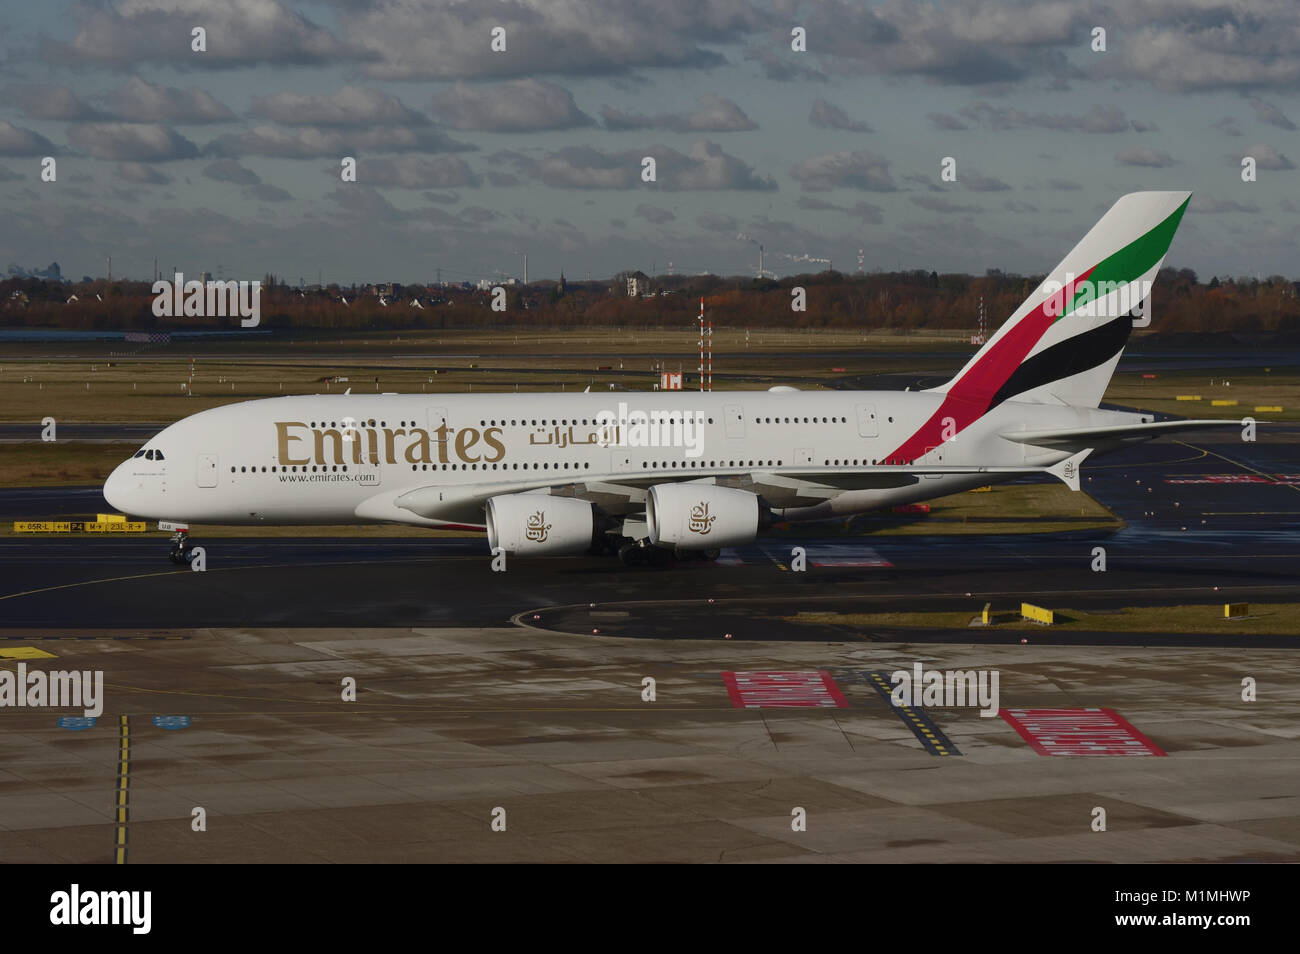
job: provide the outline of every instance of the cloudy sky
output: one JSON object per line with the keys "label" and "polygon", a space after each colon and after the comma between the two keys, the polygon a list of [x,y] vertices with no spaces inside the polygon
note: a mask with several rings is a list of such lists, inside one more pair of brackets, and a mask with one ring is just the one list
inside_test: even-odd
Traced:
{"label": "cloudy sky", "polygon": [[[1139,189],[1190,189],[1197,193],[1169,261],[1209,274],[1300,274],[1300,5],[1293,0],[974,0],[967,2],[832,0],[223,0],[50,0],[8,7],[0,34],[0,261],[34,268],[58,260],[67,276],[102,275],[111,253],[114,275],[149,278],[154,266],[253,279],[270,270],[293,281],[410,281],[519,275],[527,251],[530,277],[603,277],[623,269],[753,274],[762,242],[768,268],[780,275],[824,267],[882,269],[1043,272],[1055,263],[1118,195]],[[1256,158],[1258,181],[1242,182],[1241,157]],[[357,159],[357,182],[340,181],[344,156]],[[956,159],[957,182],[940,181],[943,157]],[[57,181],[41,181],[42,158],[55,157]],[[646,156],[656,158],[656,182],[641,181]],[[206,52],[192,50],[194,27],[206,30]],[[794,28],[806,34],[806,51],[792,50]],[[1105,52],[1093,51],[1096,27],[1105,29]],[[495,29],[504,30],[505,51],[491,49]]]}

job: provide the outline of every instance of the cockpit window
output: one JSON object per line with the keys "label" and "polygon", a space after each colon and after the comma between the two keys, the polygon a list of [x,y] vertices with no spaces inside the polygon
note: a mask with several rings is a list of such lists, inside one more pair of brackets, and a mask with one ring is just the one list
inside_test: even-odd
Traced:
{"label": "cockpit window", "polygon": [[140,458],[144,456],[146,452],[143,449],[136,452],[133,456],[133,458]]}
{"label": "cockpit window", "polygon": [[148,460],[155,460],[155,451],[151,449],[146,452],[145,457]]}
{"label": "cockpit window", "polygon": [[154,451],[155,456],[154,459],[160,461],[165,459],[163,454],[160,449]]}

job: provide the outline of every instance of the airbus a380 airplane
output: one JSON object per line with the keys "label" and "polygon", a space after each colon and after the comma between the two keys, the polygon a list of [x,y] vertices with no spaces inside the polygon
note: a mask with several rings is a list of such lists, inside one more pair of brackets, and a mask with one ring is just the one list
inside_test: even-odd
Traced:
{"label": "airbus a380 airplane", "polygon": [[717,548],[752,542],[770,520],[817,520],[919,501],[1029,474],[1051,473],[1077,491],[1083,458],[1180,428],[1237,423],[1220,421],[1155,422],[1151,414],[1100,410],[1099,403],[1191,196],[1185,192],[1144,192],[1121,197],[970,361],[946,384],[924,391],[652,392],[620,395],[617,408],[603,393],[464,395],[323,395],[256,400],[203,411],[166,428],[111,474],[103,489],[109,504],[128,514],[185,524],[357,524],[394,522],[434,528],[486,529],[491,550],[523,555],[566,555],[601,548],[616,550],[630,564],[661,554],[716,555]]}

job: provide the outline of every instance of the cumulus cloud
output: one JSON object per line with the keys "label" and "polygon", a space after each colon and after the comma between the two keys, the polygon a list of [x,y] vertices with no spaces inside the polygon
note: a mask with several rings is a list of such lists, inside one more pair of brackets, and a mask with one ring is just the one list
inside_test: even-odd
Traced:
{"label": "cumulus cloud", "polygon": [[734,217],[728,215],[716,213],[705,213],[697,217],[696,221],[699,226],[706,231],[724,233],[733,233],[737,231],[738,223]]}
{"label": "cumulus cloud", "polygon": [[154,123],[132,123],[108,122],[83,124],[70,127],[67,137],[70,143],[89,152],[95,158],[125,161],[152,162],[192,158],[198,155],[198,148],[194,143],[167,126]]}
{"label": "cumulus cloud", "polygon": [[271,202],[280,202],[292,199],[291,193],[280,187],[265,183],[258,183],[243,190],[245,195],[258,201]]}
{"label": "cumulus cloud", "polygon": [[634,212],[639,216],[656,225],[672,221],[676,218],[674,214],[668,210],[644,204],[639,204]]}
{"label": "cumulus cloud", "polygon": [[729,99],[709,94],[698,96],[696,109],[685,112],[648,115],[614,109],[607,106],[602,107],[601,116],[607,128],[621,131],[652,128],[666,129],[678,132],[719,132],[752,130],[757,127],[738,105]]}
{"label": "cumulus cloud", "polygon": [[841,206],[813,196],[801,196],[797,203],[798,207],[815,211],[841,211]]}
{"label": "cumulus cloud", "polygon": [[1261,122],[1290,131],[1297,130],[1297,125],[1285,115],[1280,108],[1261,99],[1254,98],[1249,101],[1257,119]]}
{"label": "cumulus cloud", "polygon": [[1171,91],[1294,89],[1300,82],[1300,8],[1285,0],[1266,0],[1251,12],[1238,11],[1225,4],[1206,4],[1192,15],[1172,2],[1135,5],[1120,12],[1120,20],[1142,24],[1126,32],[1125,43],[1116,66],[1118,74]]}
{"label": "cumulus cloud", "polygon": [[750,165],[726,153],[715,143],[700,141],[693,144],[688,155],[663,145],[611,154],[589,147],[567,147],[535,159],[517,154],[508,154],[507,158],[523,173],[554,187],[578,189],[628,189],[650,184],[641,183],[642,157],[649,156],[656,158],[656,188],[669,191],[728,190],[774,190],[778,187],[772,179],[758,176]]}
{"label": "cumulus cloud", "polygon": [[115,174],[121,180],[135,184],[146,185],[164,185],[173,182],[172,177],[145,163],[134,161],[119,162],[115,168]]}
{"label": "cumulus cloud", "polygon": [[[263,63],[278,65],[325,64],[364,56],[363,51],[350,49],[326,30],[278,0],[228,0],[217,5],[198,0],[129,0],[116,4],[80,2],[73,9],[76,32],[71,42],[45,41],[43,53],[48,60],[113,66],[134,69],[142,63],[168,63],[192,69],[201,55],[203,67],[232,67]],[[200,19],[207,32],[207,51],[200,54],[191,50],[191,31]]]}
{"label": "cumulus cloud", "polygon": [[881,224],[884,220],[884,213],[882,207],[863,201],[859,201],[851,206],[842,206],[811,196],[801,196],[797,204],[801,208],[816,211],[833,211],[865,223],[874,224]]}
{"label": "cumulus cloud", "polygon": [[851,120],[843,109],[823,99],[819,98],[813,101],[810,112],[809,120],[812,125],[820,127],[860,133],[868,133],[873,131],[869,125],[861,121]]}
{"label": "cumulus cloud", "polygon": [[211,163],[203,169],[201,174],[205,177],[218,181],[248,186],[255,185],[261,182],[260,178],[255,172],[240,164],[237,160],[229,159],[223,159]]}
{"label": "cumulus cloud", "polygon": [[[459,156],[443,155],[429,158],[407,155],[390,158],[377,158],[365,160],[358,168],[358,180],[375,186],[420,189],[472,187],[478,185],[480,180]],[[337,175],[337,169],[331,167],[327,171],[332,177]]]}
{"label": "cumulus cloud", "polygon": [[17,126],[0,119],[0,155],[17,156],[50,155],[56,152],[55,147],[47,138],[29,129]]}
{"label": "cumulus cloud", "polygon": [[1148,147],[1138,147],[1117,154],[1116,163],[1123,165],[1163,168],[1175,165],[1177,161],[1166,152]]}
{"label": "cumulus cloud", "polygon": [[1006,191],[1010,189],[1009,185],[997,178],[966,172],[959,177],[962,184],[969,190],[979,192]]}
{"label": "cumulus cloud", "polygon": [[[1259,0],[1242,8],[1219,0],[1202,0],[1189,12],[1186,0],[1152,0],[1119,6],[1100,0],[1018,0],[969,0],[960,4],[936,4],[923,0],[888,0],[871,6],[854,0],[824,0],[809,6],[800,23],[807,27],[811,56],[822,70],[841,74],[868,73],[892,76],[918,75],[945,84],[1004,86],[1037,74],[1058,83],[1088,76],[1090,70],[1108,81],[1118,78],[1175,90],[1293,88],[1300,84],[1300,8],[1288,0]],[[1114,49],[1103,58],[1080,54],[1080,38],[1098,23],[1108,24]],[[769,55],[776,65],[802,57]]]}
{"label": "cumulus cloud", "polygon": [[1253,203],[1227,199],[1218,199],[1198,194],[1193,196],[1189,204],[1189,209],[1193,211],[1216,214],[1237,212],[1256,213],[1260,211],[1259,207]]}
{"label": "cumulus cloud", "polygon": [[[418,4],[382,1],[343,12],[344,36],[348,44],[365,52],[370,60],[362,66],[367,74],[382,79],[521,77],[543,74],[583,75],[621,73],[647,67],[713,67],[725,62],[723,55],[709,48],[716,43],[731,43],[765,25],[766,15],[752,0],[664,0],[650,5],[639,0],[516,0],[508,4]],[[491,31],[498,27],[505,31],[506,54],[491,52]]]}
{"label": "cumulus cloud", "polygon": [[292,126],[357,127],[376,125],[396,125],[405,126],[428,124],[427,117],[406,107],[399,99],[376,89],[348,85],[331,94],[302,94],[287,92],[253,97],[249,111],[252,116]]}
{"label": "cumulus cloud", "polygon": [[895,191],[896,187],[888,170],[889,161],[880,156],[865,150],[839,152],[811,158],[792,168],[791,174],[805,191],[820,192],[840,188],[854,188],[869,191],[884,192]]}
{"label": "cumulus cloud", "polygon": [[594,124],[592,118],[578,108],[571,93],[562,86],[531,78],[484,86],[479,86],[458,82],[450,90],[434,98],[432,110],[442,122],[455,129],[497,132],[525,132],[550,129],[565,129]]}
{"label": "cumulus cloud", "polygon": [[962,84],[1004,83],[1022,78],[1033,66],[1042,65],[1048,47],[1075,42],[1086,13],[1062,2],[1009,6],[988,0],[939,6],[914,0],[897,0],[870,7],[851,0],[827,0],[811,7],[804,20],[811,43],[814,36],[823,67],[837,72],[924,76],[943,83]]}
{"label": "cumulus cloud", "polygon": [[409,152],[418,151],[428,153],[459,151],[473,148],[429,127],[417,128],[395,126],[358,129],[323,128],[304,126],[287,129],[269,125],[258,125],[249,130],[217,137],[205,147],[205,151],[215,156],[232,157],[255,155],[283,158],[315,158],[327,156],[336,158],[361,152]]}
{"label": "cumulus cloud", "polygon": [[961,204],[943,196],[930,195],[920,196],[915,195],[909,197],[909,201],[916,205],[929,210],[947,214],[971,213],[980,211],[979,207]]}
{"label": "cumulus cloud", "polygon": [[137,77],[131,77],[123,86],[104,96],[104,102],[116,118],[134,122],[159,122],[193,124],[231,121],[236,119],[232,111],[205,91],[196,87],[185,90],[174,87],[152,84]]}
{"label": "cumulus cloud", "polygon": [[962,108],[959,114],[973,123],[995,130],[1007,130],[1021,128],[1039,128],[1090,133],[1117,133],[1129,131],[1150,131],[1155,125],[1128,119],[1121,107],[1110,105],[1094,105],[1081,115],[1062,114],[1030,113],[1013,107],[995,106],[983,101],[977,101]]}
{"label": "cumulus cloud", "polygon": [[883,209],[879,206],[863,201],[858,201],[853,206],[840,210],[847,215],[865,223],[880,224],[884,221]]}
{"label": "cumulus cloud", "polygon": [[1230,117],[1223,117],[1212,124],[1213,127],[1220,130],[1224,134],[1231,137],[1238,137],[1243,135],[1237,119]]}
{"label": "cumulus cloud", "polygon": [[23,84],[7,87],[4,92],[5,99],[14,104],[25,118],[52,120],[77,121],[102,118],[102,114],[81,100],[66,86],[51,84]]}
{"label": "cumulus cloud", "polygon": [[768,79],[780,82],[788,81],[827,82],[827,77],[825,73],[808,65],[806,54],[801,54],[790,51],[779,52],[771,46],[749,46],[744,53],[744,59],[757,63],[763,74]]}
{"label": "cumulus cloud", "polygon": [[927,118],[935,128],[945,131],[956,131],[965,130],[969,128],[968,126],[956,117],[949,114],[933,112],[927,114]]}
{"label": "cumulus cloud", "polygon": [[1280,171],[1291,170],[1296,167],[1289,158],[1274,148],[1268,145],[1257,143],[1246,148],[1238,155],[1229,154],[1228,159],[1232,165],[1240,165],[1242,158],[1249,156],[1256,160],[1256,167],[1261,170]]}

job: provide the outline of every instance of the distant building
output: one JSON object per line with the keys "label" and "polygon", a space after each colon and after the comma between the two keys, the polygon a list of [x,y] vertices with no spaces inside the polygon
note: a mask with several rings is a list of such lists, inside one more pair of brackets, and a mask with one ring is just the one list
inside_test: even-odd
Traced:
{"label": "distant building", "polygon": [[644,273],[638,271],[627,277],[626,284],[628,297],[636,298],[651,294],[649,279]]}

